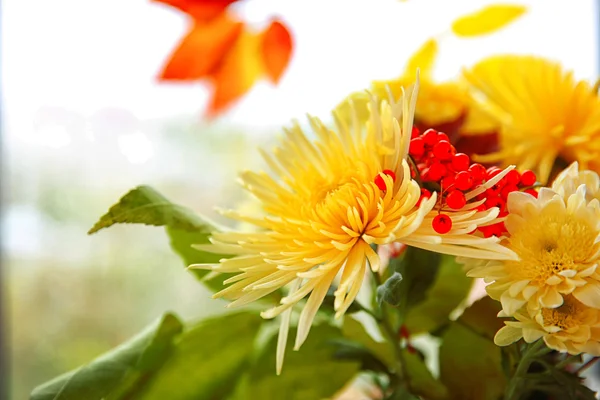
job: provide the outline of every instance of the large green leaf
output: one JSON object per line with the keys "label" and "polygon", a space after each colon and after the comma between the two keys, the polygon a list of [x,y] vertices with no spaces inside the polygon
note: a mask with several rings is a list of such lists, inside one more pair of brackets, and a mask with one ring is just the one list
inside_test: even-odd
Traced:
{"label": "large green leaf", "polygon": [[356,319],[350,316],[345,316],[342,331],[344,337],[363,346],[368,350],[382,362],[392,371],[395,367],[396,361],[394,357],[394,352],[390,343],[375,341],[365,328],[363,324]]}
{"label": "large green leaf", "polygon": [[[182,335],[173,353],[156,376],[149,382],[140,395],[135,397],[136,400],[175,400],[222,399],[227,397],[234,387],[236,382],[243,373],[248,371],[255,338],[262,321],[260,317],[254,313],[240,312],[202,321],[196,326]],[[269,354],[274,361],[275,351]],[[274,365],[270,372],[274,376]]]}
{"label": "large green leaf", "polygon": [[100,230],[111,226],[118,223],[133,223],[160,226],[168,226],[175,229],[179,229],[188,231],[209,233],[214,228],[189,209],[171,202],[161,194],[149,186],[140,186],[131,190],[120,199],[118,203],[112,206],[89,231],[88,234],[92,234]]}
{"label": "large green leaf", "polygon": [[[192,264],[207,263],[218,263],[220,259],[230,257],[230,255],[217,254],[203,251],[193,248],[192,245],[197,244],[205,244],[210,243],[208,239],[211,234],[201,231],[193,232],[166,227],[166,232],[170,240],[170,244],[175,253],[179,255],[186,267]],[[208,279],[205,278],[210,272],[209,270],[197,269],[191,269],[190,271],[207,286],[213,291],[217,291],[223,289],[223,281],[233,275],[231,274],[220,274]]]}
{"label": "large green leaf", "polygon": [[448,394],[448,390],[439,380],[435,379],[420,356],[416,353],[412,353],[405,350],[404,349],[403,354],[406,378],[409,383],[409,390],[414,394],[420,395],[427,399],[434,400],[443,400],[447,398]]}
{"label": "large green leaf", "polygon": [[399,286],[399,290],[405,295],[405,304],[399,308],[403,309],[409,308],[423,301],[426,297],[426,293],[428,289],[434,281],[441,261],[441,256],[440,254],[412,247],[408,247],[400,258],[390,260],[390,269],[401,274],[403,279]]}
{"label": "large green leaf", "polygon": [[173,314],[166,314],[163,318],[129,341],[81,368],[58,377],[53,380],[34,389],[31,395],[31,400],[98,400],[108,398],[117,399],[137,390],[144,384],[169,356],[172,352],[174,338],[182,331],[182,324]]}
{"label": "large green leaf", "polygon": [[454,257],[450,256],[443,256],[433,283],[426,292],[424,300],[410,309],[407,314],[405,320],[405,325],[410,333],[414,334],[433,331],[449,321],[449,314],[463,302],[471,289],[473,280],[465,275],[461,267],[456,262]]}
{"label": "large green leaf", "polygon": [[[265,400],[277,400],[281,399],[292,400],[318,399],[329,398],[344,386],[349,383],[358,371],[358,363],[334,360],[333,356],[335,349],[331,342],[342,337],[339,329],[325,324],[312,327],[311,332],[307,340],[298,351],[292,351],[292,347],[289,341],[282,373],[279,377],[275,373],[275,356],[277,337],[272,337],[257,357],[252,365],[247,368],[232,398],[236,400],[256,399]],[[293,329],[290,334],[296,334]]]}
{"label": "large green leaf", "polygon": [[464,312],[462,317],[450,325],[441,337],[442,343],[439,351],[440,363],[440,379],[449,390],[451,399],[462,400],[496,400],[501,397],[505,389],[506,381],[502,365],[501,349],[494,344],[490,334],[495,328],[490,316],[496,314],[496,305],[487,298],[476,303]]}

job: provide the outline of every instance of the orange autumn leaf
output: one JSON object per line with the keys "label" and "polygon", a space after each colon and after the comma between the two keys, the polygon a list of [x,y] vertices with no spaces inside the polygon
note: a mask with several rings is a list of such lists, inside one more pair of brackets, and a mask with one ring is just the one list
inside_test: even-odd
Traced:
{"label": "orange autumn leaf", "polygon": [[207,116],[212,117],[226,109],[242,96],[247,93],[256,82],[265,72],[264,65],[258,55],[260,50],[262,34],[255,34],[244,31],[227,54],[219,68],[211,75],[214,87],[213,95],[207,110]]}
{"label": "orange autumn leaf", "polygon": [[224,110],[249,91],[258,80],[265,77],[275,83],[279,81],[289,62],[293,46],[291,34],[283,23],[275,20],[263,31],[259,33],[247,31],[244,23],[228,12],[228,6],[238,0],[153,0],[176,8],[193,17],[193,26],[170,56],[159,76],[160,81],[210,81],[214,89],[207,111],[207,116],[214,116]]}
{"label": "orange autumn leaf", "polygon": [[193,26],[189,33],[185,36],[171,56],[159,77],[162,81],[184,81],[201,79],[206,77],[218,68],[232,48],[243,30],[243,24],[230,18],[227,14],[223,13],[217,18],[207,24],[197,24]]}
{"label": "orange autumn leaf", "polygon": [[153,0],[153,1],[165,4],[178,9],[189,15],[197,21],[202,22],[207,22],[221,15],[229,5],[237,1],[238,0]]}
{"label": "orange autumn leaf", "polygon": [[285,70],[290,60],[293,44],[291,35],[288,29],[280,21],[274,20],[262,34],[261,49],[261,53],[264,64],[266,74],[272,82],[277,83]]}

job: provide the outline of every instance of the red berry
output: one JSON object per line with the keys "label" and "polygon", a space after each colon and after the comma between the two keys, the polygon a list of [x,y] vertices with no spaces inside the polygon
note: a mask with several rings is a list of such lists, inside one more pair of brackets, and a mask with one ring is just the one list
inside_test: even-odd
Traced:
{"label": "red berry", "polygon": [[450,140],[448,136],[444,133],[442,132],[438,132],[437,137],[438,141],[440,141],[444,140],[450,142]]}
{"label": "red berry", "polygon": [[404,325],[402,325],[399,333],[402,338],[409,338],[410,334],[406,326]]}
{"label": "red berry", "polygon": [[521,175],[517,170],[513,169],[507,173],[505,177],[509,185],[515,185],[515,186],[519,184],[521,179]]}
{"label": "red berry", "polygon": [[450,160],[452,157],[452,146],[448,141],[444,140],[443,140],[435,144],[433,148],[433,153],[436,158],[440,160]]}
{"label": "red berry", "polygon": [[492,167],[488,168],[486,171],[486,176],[488,180],[499,174],[503,170],[495,166]]}
{"label": "red berry", "polygon": [[484,179],[486,175],[486,170],[484,166],[478,163],[473,163],[468,169],[475,183],[481,182]]}
{"label": "red berry", "polygon": [[446,190],[445,191],[451,188],[453,188],[455,182],[455,178],[454,174],[447,174],[441,181],[441,186],[442,190]]}
{"label": "red berry", "polygon": [[452,228],[452,221],[450,217],[448,215],[444,214],[439,214],[433,219],[432,224],[432,226],[435,231],[440,234],[444,234],[449,232]]}
{"label": "red berry", "polygon": [[425,151],[425,144],[422,138],[415,138],[410,141],[409,150],[409,154],[414,157],[419,158],[420,158],[424,155]]}
{"label": "red berry", "polygon": [[487,206],[484,204],[482,204],[477,207],[474,209],[480,212],[486,211],[487,210]]}
{"label": "red berry", "polygon": [[[381,174],[379,174],[374,178],[374,182],[379,189],[383,191],[386,190],[386,184]],[[388,169],[382,171],[382,173],[391,177],[392,181],[395,181],[396,177],[394,172]]]}
{"label": "red berry", "polygon": [[485,204],[488,208],[495,207],[499,208],[501,212],[503,210],[506,204],[505,200],[499,197],[495,196],[494,197],[490,197],[486,200]]}
{"label": "red berry", "polygon": [[538,192],[534,189],[528,189],[524,191],[524,192],[529,194],[535,197],[536,199],[538,196]]}
{"label": "red berry", "polygon": [[508,196],[508,194],[514,191],[518,191],[519,190],[517,186],[513,184],[509,184],[505,186],[504,186],[501,191],[501,197],[506,200]]}
{"label": "red berry", "polygon": [[488,238],[492,236],[493,234],[494,229],[493,226],[481,226],[477,228],[481,231],[485,238]]}
{"label": "red berry", "polygon": [[470,173],[466,171],[462,171],[457,174],[456,173],[455,182],[455,186],[459,189],[465,191],[470,189],[473,185],[473,179]]}
{"label": "red berry", "polygon": [[446,203],[450,208],[455,209],[460,209],[466,205],[466,199],[464,193],[458,190],[454,190],[447,195],[446,199]]}
{"label": "red berry", "polygon": [[452,167],[457,171],[465,171],[470,168],[469,167],[470,163],[470,159],[468,155],[464,153],[457,153],[452,157],[451,164],[452,162]]}
{"label": "red berry", "polygon": [[432,164],[429,168],[428,174],[430,179],[433,181],[438,181],[444,177],[446,173],[446,167],[442,164],[438,162]]}
{"label": "red berry", "polygon": [[525,170],[521,175],[521,184],[524,186],[530,186],[534,185],[536,181],[536,177],[535,173],[529,170]]}
{"label": "red berry", "polygon": [[428,129],[423,135],[423,139],[424,139],[426,145],[430,147],[434,146],[437,143],[438,139],[437,135],[437,131],[436,131],[432,129]]}
{"label": "red berry", "polygon": [[416,138],[420,136],[420,130],[415,126],[413,126],[412,129],[411,134],[411,138]]}
{"label": "red berry", "polygon": [[418,207],[421,205],[422,201],[431,197],[431,192],[428,190],[424,188],[421,188],[421,194],[416,204],[416,207]]}

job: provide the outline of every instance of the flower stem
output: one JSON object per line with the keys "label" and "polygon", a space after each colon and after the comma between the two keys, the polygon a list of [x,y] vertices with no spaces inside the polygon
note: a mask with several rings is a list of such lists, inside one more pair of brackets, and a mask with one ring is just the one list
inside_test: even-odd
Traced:
{"label": "flower stem", "polygon": [[[389,314],[388,304],[384,303],[381,306],[381,313],[379,317],[374,316],[372,312],[371,314],[377,322],[383,335],[393,348],[394,353],[396,360],[396,367],[395,374],[399,381],[407,386],[408,386],[405,375],[405,363],[403,353],[398,339],[398,335],[391,322]],[[376,285],[379,286],[382,284],[381,277],[377,272],[373,273],[373,274]]]}
{"label": "flower stem", "polygon": [[516,371],[509,381],[506,392],[505,393],[504,400],[518,400],[522,394],[519,391],[526,376],[531,363],[539,356],[551,351],[550,349],[544,348],[544,341],[540,339],[540,340],[528,345],[519,361]]}
{"label": "flower stem", "polygon": [[600,357],[594,357],[588,361],[579,368],[576,372],[579,374],[587,369],[597,362],[600,358]]}

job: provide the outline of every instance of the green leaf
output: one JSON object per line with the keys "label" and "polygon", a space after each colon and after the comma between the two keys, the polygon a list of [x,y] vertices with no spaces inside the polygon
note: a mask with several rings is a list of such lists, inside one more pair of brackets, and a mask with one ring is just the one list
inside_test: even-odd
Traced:
{"label": "green leaf", "polygon": [[426,297],[427,290],[431,286],[435,279],[441,259],[441,255],[433,252],[412,247],[408,247],[400,258],[390,260],[390,269],[402,275],[401,292],[405,293],[406,299],[405,307],[409,308],[423,301]]}
{"label": "green leaf", "polygon": [[[178,342],[172,355],[145,388],[134,400],[176,400],[221,399],[230,393],[241,374],[248,371],[255,338],[262,321],[259,316],[253,313],[243,312],[235,314],[230,314],[202,321],[192,329],[184,333]],[[270,355],[275,359],[275,352]],[[274,368],[270,372],[275,375]]]}
{"label": "green leaf", "polygon": [[403,279],[401,274],[398,272],[394,272],[384,283],[377,288],[376,295],[377,302],[381,305],[383,301],[392,305],[395,306],[399,305],[403,298],[401,283]]}
{"label": "green leaf", "polygon": [[406,316],[405,323],[407,329],[412,334],[427,332],[432,332],[449,321],[449,315],[453,310],[457,308],[470,292],[472,286],[473,280],[465,275],[460,265],[457,264],[454,257],[450,256],[443,256],[435,280],[426,292],[424,300],[413,307],[409,310]]}
{"label": "green leaf", "polygon": [[331,342],[333,346],[335,346],[336,350],[333,356],[335,360],[344,360],[358,362],[360,366],[360,371],[367,371],[380,372],[385,374],[389,374],[389,368],[379,359],[363,346],[358,343],[342,339],[340,340],[335,340]]}
{"label": "green leaf", "polygon": [[[327,325],[321,325],[313,326],[307,340],[298,351],[293,351],[289,342],[282,373],[279,377],[275,373],[275,356],[277,337],[272,337],[251,366],[248,367],[233,396],[233,400],[257,399],[264,400],[277,400],[281,399],[292,400],[317,399],[329,398],[347,384],[355,375],[358,371],[358,364],[353,362],[341,361],[333,359],[335,348],[330,341],[342,338],[340,329]],[[289,334],[295,334],[293,329]]]}
{"label": "green leaf", "polygon": [[443,400],[447,398],[448,394],[448,390],[439,380],[435,379],[423,361],[418,354],[409,352],[405,350],[403,351],[404,365],[406,366],[405,373],[406,373],[408,382],[410,382],[410,390],[413,394],[417,394],[427,399],[434,400]]}
{"label": "green leaf", "polygon": [[172,352],[174,338],[182,331],[182,323],[172,314],[166,314],[163,318],[129,341],[86,365],[76,370],[58,377],[34,389],[31,395],[31,400],[74,400],[78,399],[99,400],[109,397],[118,398],[122,395],[134,391],[147,380]]}
{"label": "green leaf", "polygon": [[494,300],[487,296],[473,303],[470,307],[465,310],[457,322],[467,327],[482,336],[486,337],[492,341],[497,331],[505,325],[502,319],[498,318],[497,315],[501,310],[501,306],[500,302]]}
{"label": "green leaf", "polygon": [[364,325],[356,319],[347,315],[344,319],[342,330],[343,335],[348,339],[358,343],[368,350],[391,370],[395,368],[396,362],[394,356],[394,352],[389,343],[375,341],[367,331]]}
{"label": "green leaf", "polygon": [[[470,308],[441,335],[442,343],[439,351],[440,367],[440,379],[450,392],[450,399],[463,400],[496,400],[502,396],[506,385],[506,379],[503,371],[501,351],[500,347],[496,346],[488,333],[495,329],[490,323],[491,319],[487,315],[495,315],[494,308],[485,307],[494,307],[494,303],[484,299],[476,303]],[[474,326],[483,326],[474,330]]]}
{"label": "green leaf", "polygon": [[112,206],[106,214],[102,216],[98,222],[89,230],[88,234],[92,234],[100,230],[111,226],[118,223],[133,223],[157,226],[168,226],[175,229],[198,232],[203,232],[208,233],[214,229],[211,225],[206,222],[189,209],[171,202],[157,191],[148,186],[140,186],[131,190],[120,199],[118,203]]}
{"label": "green leaf", "polygon": [[[192,244],[204,244],[209,243],[208,239],[210,234],[202,231],[192,232],[166,227],[166,232],[170,239],[170,244],[175,253],[179,255],[183,261],[185,268],[191,264],[204,263],[218,263],[220,259],[232,257],[230,255],[210,253],[193,248]],[[200,269],[189,269],[201,282],[211,290],[216,292],[224,289],[223,281],[234,275],[229,273],[213,274],[209,275],[212,271]],[[278,304],[282,296],[282,291],[278,290],[256,301],[264,301],[275,304]]]}
{"label": "green leaf", "polygon": [[[166,232],[169,237],[171,247],[175,253],[179,255],[183,261],[185,268],[191,264],[208,263],[218,263],[220,259],[232,257],[231,255],[217,254],[203,251],[193,248],[192,245],[197,244],[208,244],[210,234],[201,230],[196,232],[192,232],[166,227]],[[210,271],[201,269],[191,269],[189,270],[209,288],[214,291],[218,291],[224,288],[223,282],[234,274],[218,274],[209,279],[206,278]]]}

